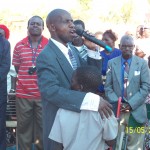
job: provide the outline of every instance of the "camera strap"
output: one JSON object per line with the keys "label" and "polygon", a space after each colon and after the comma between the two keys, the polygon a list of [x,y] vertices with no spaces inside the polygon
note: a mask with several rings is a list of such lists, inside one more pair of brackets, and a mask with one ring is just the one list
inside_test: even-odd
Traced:
{"label": "camera strap", "polygon": [[32,50],[32,67],[35,67],[35,62],[36,56],[40,42],[41,42],[42,36],[38,41],[38,43],[36,48],[33,48],[32,42],[30,38],[31,37],[28,37],[29,43]]}

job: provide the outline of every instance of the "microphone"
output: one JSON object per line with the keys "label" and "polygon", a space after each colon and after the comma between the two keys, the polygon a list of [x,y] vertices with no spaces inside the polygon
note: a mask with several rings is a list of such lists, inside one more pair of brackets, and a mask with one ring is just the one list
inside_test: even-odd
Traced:
{"label": "microphone", "polygon": [[104,48],[109,52],[113,51],[111,50],[113,49],[102,41],[97,39],[93,36],[88,34],[83,30],[78,28],[76,28],[76,33],[80,36],[82,36],[86,39]]}

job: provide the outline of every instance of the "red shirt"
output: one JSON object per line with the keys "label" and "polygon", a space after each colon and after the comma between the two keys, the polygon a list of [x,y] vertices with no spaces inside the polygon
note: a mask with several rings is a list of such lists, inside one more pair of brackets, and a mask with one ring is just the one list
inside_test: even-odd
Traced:
{"label": "red shirt", "polygon": [[[48,43],[48,39],[43,36],[39,44],[37,49],[31,47],[29,42],[28,37],[24,38],[24,39],[17,43],[14,49],[13,55],[13,59],[12,64],[19,67],[17,83],[16,88],[16,96],[22,98],[33,99],[38,99],[40,98],[40,94],[37,82],[37,78],[36,71],[34,74],[30,75],[28,73],[29,68],[32,67],[33,63],[33,59],[34,61],[35,66],[36,66],[35,61],[36,63],[36,59],[40,52],[43,50],[44,46]],[[35,59],[32,58],[34,58],[35,55]]]}

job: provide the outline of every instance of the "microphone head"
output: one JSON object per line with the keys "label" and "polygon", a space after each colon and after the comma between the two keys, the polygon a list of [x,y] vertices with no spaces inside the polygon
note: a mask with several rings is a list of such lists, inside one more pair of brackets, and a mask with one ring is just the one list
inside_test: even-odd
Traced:
{"label": "microphone head", "polygon": [[75,28],[76,32],[79,36],[82,36],[84,31],[85,30],[83,30],[79,28]]}

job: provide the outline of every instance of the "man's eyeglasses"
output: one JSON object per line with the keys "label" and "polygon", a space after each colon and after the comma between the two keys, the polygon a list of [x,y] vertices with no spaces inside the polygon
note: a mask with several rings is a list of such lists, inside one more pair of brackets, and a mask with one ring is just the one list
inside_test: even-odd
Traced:
{"label": "man's eyeglasses", "polygon": [[128,49],[126,48],[130,49],[133,49],[134,47],[134,45],[121,45],[121,49]]}

